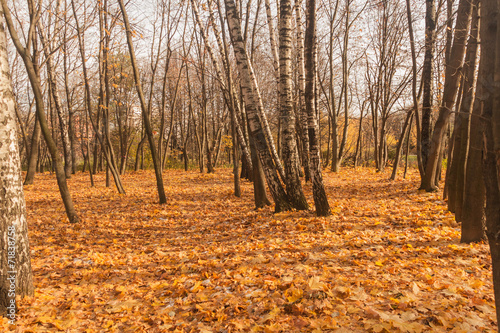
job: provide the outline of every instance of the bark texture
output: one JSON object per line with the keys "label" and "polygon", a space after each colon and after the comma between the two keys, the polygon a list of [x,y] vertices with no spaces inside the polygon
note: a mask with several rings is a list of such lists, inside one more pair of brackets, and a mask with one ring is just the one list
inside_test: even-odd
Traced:
{"label": "bark texture", "polygon": [[435,0],[426,0],[425,33],[425,52],[422,73],[423,90],[422,111],[421,133],[422,147],[422,161],[425,166],[429,155],[432,130],[432,119],[433,89],[432,85],[434,68],[434,58],[436,42],[436,23],[437,17]]}
{"label": "bark texture", "polygon": [[307,0],[306,5],[306,19],[305,42],[305,63],[306,75],[305,98],[306,109],[308,116],[308,132],[310,143],[310,163],[311,177],[313,188],[313,195],[317,216],[326,216],[331,215],[331,211],[322,178],[319,139],[319,132],[316,109],[315,96],[316,60],[317,47],[316,44],[316,0]]}
{"label": "bark texture", "polygon": [[290,0],[280,0],[279,43],[280,69],[279,95],[280,107],[282,149],[282,156],[284,164],[286,188],[289,200],[294,209],[305,210],[309,208],[308,204],[302,189],[299,174],[299,160],[296,137],[296,120],[293,108],[292,75],[292,8]]}
{"label": "bark texture", "polygon": [[454,40],[452,46],[450,59],[445,72],[445,81],[442,101],[432,137],[432,139],[427,161],[425,165],[425,174],[422,180],[421,188],[429,191],[433,191],[437,188],[436,179],[436,175],[441,154],[443,139],[448,124],[458,91],[466,47],[466,42],[469,32],[472,9],[472,2],[469,0],[460,0],[458,9]]}
{"label": "bark texture", "polygon": [[[487,236],[491,252],[494,290],[497,318],[500,318],[500,185],[499,170],[497,162],[499,155],[495,145],[498,140],[498,133],[495,129],[499,109],[500,93],[497,85],[500,81],[500,35],[497,30],[499,17],[498,12],[499,7],[497,1],[481,1],[482,18],[481,27],[481,64],[484,64],[485,71],[480,71],[478,80],[484,88],[480,98],[482,102],[482,125],[478,128],[471,127],[471,130],[481,131],[483,139],[483,171],[486,194],[486,216]],[[500,328],[500,321],[496,320],[499,328]]]}
{"label": "bark texture", "polygon": [[17,128],[15,114],[15,105],[9,73],[10,73],[8,61],[6,36],[4,28],[3,11],[0,7],[0,137],[0,230],[1,234],[0,241],[0,315],[5,316],[15,322],[16,295],[25,296],[34,294],[28,235],[28,227],[26,217],[26,209],[22,184],[20,156],[18,147]]}
{"label": "bark texture", "polygon": [[281,183],[277,172],[278,166],[275,166],[271,152],[272,147],[268,142],[261,122],[260,115],[263,114],[263,106],[255,76],[247,54],[241,31],[240,21],[234,0],[225,0],[226,13],[228,22],[229,30],[238,68],[241,76],[241,88],[243,96],[245,100],[248,122],[251,134],[255,141],[255,145],[262,165],[271,194],[275,203],[275,212],[285,211],[291,209],[285,190]]}

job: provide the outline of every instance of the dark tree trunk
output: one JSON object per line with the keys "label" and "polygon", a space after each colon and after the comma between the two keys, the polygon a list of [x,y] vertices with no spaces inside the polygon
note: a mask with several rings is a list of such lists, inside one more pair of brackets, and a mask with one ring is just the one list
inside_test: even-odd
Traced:
{"label": "dark tree trunk", "polygon": [[432,88],[434,65],[434,59],[436,40],[436,23],[437,17],[435,0],[426,0],[425,33],[425,53],[422,74],[423,89],[422,112],[421,132],[422,148],[422,161],[423,165],[426,165],[430,149],[430,145],[432,132],[432,123],[433,86]]}
{"label": "dark tree trunk", "polygon": [[445,134],[458,91],[467,39],[469,32],[472,9],[472,4],[470,0],[460,0],[459,4],[455,29],[455,34],[449,64],[447,64],[445,75],[445,81],[442,101],[432,137],[431,145],[427,161],[425,165],[425,174],[422,180],[421,187],[427,191],[434,191],[438,187],[435,181],[440,157]]}
{"label": "dark tree trunk", "polygon": [[152,157],[154,166],[159,200],[159,204],[164,204],[167,202],[163,180],[161,165],[155,145],[152,128],[146,106],[144,95],[142,91],[141,82],[132,39],[132,31],[128,19],[123,0],[118,1],[122,15],[126,30],[127,40],[131,62],[133,68],[135,84],[138,96],[140,101],[143,120],[150,147]]}
{"label": "dark tree trunk", "polygon": [[265,183],[265,175],[262,169],[262,166],[258,157],[257,151],[255,145],[254,140],[250,134],[249,140],[252,160],[252,164],[253,168],[252,173],[254,192],[254,200],[256,209],[271,205],[271,203],[267,196],[266,188]]}
{"label": "dark tree trunk", "polygon": [[466,59],[464,66],[463,95],[460,105],[460,112],[456,115],[455,128],[453,138],[453,152],[452,157],[448,164],[449,171],[446,178],[448,193],[448,209],[455,214],[455,218],[457,222],[462,222],[462,208],[464,197],[466,166],[468,158],[470,123],[470,119],[474,103],[474,99],[476,82],[475,78],[476,62],[478,51],[477,43],[479,18],[477,8],[477,0],[473,10],[471,30],[471,35],[469,38],[467,50]]}
{"label": "dark tree trunk", "polygon": [[27,173],[25,178],[24,185],[29,185],[33,184],[36,170],[37,163],[39,156],[40,130],[39,121],[37,117],[35,117],[34,123],[34,128],[31,140],[31,146],[30,153],[28,159]]}
{"label": "dark tree trunk", "polygon": [[16,31],[7,5],[5,0],[2,0],[2,5],[11,36],[17,50],[24,62],[35,97],[36,105],[36,112],[40,123],[41,131],[45,140],[53,162],[56,174],[56,177],[60,192],[66,211],[67,217],[71,223],[76,223],[79,219],[74,208],[70,193],[67,184],[64,168],[58,152],[56,144],[51,134],[50,129],[45,116],[44,104],[44,100],[41,88],[40,78],[37,74],[33,63],[31,55],[26,53],[26,48],[22,46]]}

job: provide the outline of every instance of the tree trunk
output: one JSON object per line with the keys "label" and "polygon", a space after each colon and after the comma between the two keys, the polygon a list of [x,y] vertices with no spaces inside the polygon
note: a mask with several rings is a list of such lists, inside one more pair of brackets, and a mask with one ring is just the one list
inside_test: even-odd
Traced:
{"label": "tree trunk", "polygon": [[432,85],[434,73],[434,58],[436,42],[436,23],[437,17],[435,0],[426,0],[425,31],[425,53],[422,74],[423,89],[422,112],[421,132],[422,148],[422,162],[425,166],[429,155],[432,132],[432,117],[433,95],[433,89]]}
{"label": "tree trunk", "polygon": [[295,116],[293,111],[292,80],[292,13],[291,0],[280,0],[279,43],[280,69],[279,99],[280,103],[281,135],[282,141],[282,156],[285,168],[285,180],[288,199],[294,209],[301,210],[305,210],[309,208],[307,201],[303,192],[299,176],[299,164],[297,151],[296,132],[295,126],[296,122]]}
{"label": "tree trunk", "polygon": [[455,35],[451,52],[450,61],[446,69],[443,96],[438,118],[436,122],[433,134],[427,162],[425,165],[425,174],[422,180],[421,188],[427,191],[432,191],[436,190],[437,186],[435,182],[437,170],[443,139],[455,101],[460,81],[466,46],[466,40],[468,36],[470,26],[472,9],[472,4],[470,0],[460,0],[459,4],[455,30]]}
{"label": "tree trunk", "polygon": [[298,94],[297,115],[298,115],[301,127],[302,151],[302,164],[304,169],[305,179],[306,182],[310,181],[310,172],[309,149],[309,140],[307,128],[307,115],[304,102],[305,82],[304,48],[304,36],[302,20],[302,0],[296,0],[295,4],[296,22],[296,27],[297,33],[296,37],[297,51],[298,83]]}
{"label": "tree trunk", "polygon": [[118,0],[125,26],[126,32],[127,42],[134,74],[134,77],[136,85],[136,89],[139,96],[144,124],[149,143],[154,166],[157,185],[159,200],[160,204],[164,204],[167,202],[165,192],[163,181],[161,165],[158,156],[155,145],[152,128],[146,106],[144,95],[142,91],[141,81],[137,64],[132,38],[132,32],[123,1],[124,0]]}
{"label": "tree trunk", "polygon": [[[491,253],[494,290],[497,318],[500,318],[500,192],[500,152],[499,121],[500,93],[498,89],[500,82],[500,33],[496,32],[500,24],[499,5],[497,1],[481,1],[481,63],[486,62],[488,66],[478,80],[489,88],[488,93],[477,98],[485,97],[483,107],[483,120],[482,133],[485,140],[483,147],[487,151],[483,151],[483,172],[486,190],[486,215],[487,235]],[[500,330],[500,320],[497,320],[497,326]],[[471,127],[471,131],[479,129]]]}
{"label": "tree trunk", "polygon": [[[487,119],[486,123],[488,127],[486,132],[487,148],[487,154],[485,164],[485,182],[488,183],[486,190],[487,197],[486,206],[486,219],[487,231],[490,248],[493,271],[493,283],[495,294],[495,301],[497,318],[500,318],[500,218],[500,195],[499,191],[500,187],[500,92],[498,88],[500,84],[500,33],[496,33],[496,52],[494,78],[493,87],[495,87],[493,97],[493,108],[485,111],[484,115]],[[499,5],[498,1],[494,11],[485,11],[488,20],[496,20],[496,31],[500,25]],[[498,329],[500,330],[500,320],[497,320]],[[481,31],[481,40],[484,37]],[[493,29],[492,25],[487,27]],[[489,124],[491,119],[491,127]]]}
{"label": "tree trunk", "polygon": [[[63,150],[64,162],[65,162],[64,167],[66,178],[70,178],[72,173],[72,167],[71,148],[66,117],[63,113],[62,104],[60,98],[56,75],[52,57],[53,42],[57,43],[59,41],[55,35],[51,41],[50,36],[45,36],[43,28],[40,21],[37,24],[39,33],[46,59],[47,73],[47,77],[55,108],[59,122],[59,126]],[[54,34],[59,33],[60,0],[57,0],[56,4],[55,15]]]}
{"label": "tree trunk", "polygon": [[310,143],[310,157],[311,177],[313,188],[313,195],[317,216],[327,216],[331,214],[330,208],[323,182],[321,168],[321,160],[319,142],[319,132],[317,120],[317,112],[315,100],[315,88],[317,67],[316,64],[317,51],[316,40],[316,0],[306,0],[306,20],[305,43],[305,64],[306,74],[305,97],[306,110],[308,115],[308,131]]}
{"label": "tree trunk", "polygon": [[24,185],[29,185],[33,184],[36,170],[37,161],[39,156],[39,152],[40,132],[41,132],[38,118],[36,116],[34,122],[34,127],[31,140],[31,146],[30,153],[28,159],[27,173],[25,178]]}
{"label": "tree trunk", "polygon": [[462,230],[461,241],[466,243],[482,241],[485,237],[485,190],[485,184],[482,177],[477,176],[485,172],[483,162],[483,134],[481,130],[483,123],[481,119],[482,109],[487,105],[490,94],[491,83],[493,78],[491,73],[494,66],[494,58],[487,53],[495,53],[495,37],[496,31],[492,31],[491,23],[496,30],[496,22],[491,22],[491,18],[487,10],[492,10],[491,6],[483,2],[485,7],[481,6],[481,21],[480,25],[481,47],[481,56],[479,66],[476,95],[470,119],[470,139],[466,167],[464,194],[462,202],[457,202],[457,204],[462,204],[461,219],[461,226]]}
{"label": "tree trunk", "polygon": [[6,0],[2,0],[2,6],[4,11],[4,15],[14,44],[18,52],[22,58],[25,65],[34,94],[36,102],[36,108],[37,116],[39,120],[41,129],[43,135],[50,153],[55,168],[56,176],[61,196],[66,210],[66,213],[70,223],[76,223],[79,219],[74,208],[70,193],[67,185],[64,168],[58,152],[54,139],[52,138],[45,114],[44,98],[41,89],[40,79],[35,70],[35,68],[30,54],[28,54],[26,48],[22,46],[16,31],[7,5]]}
{"label": "tree trunk", "polygon": [[275,212],[287,211],[291,209],[285,190],[281,184],[273,158],[271,154],[271,148],[267,140],[260,118],[263,113],[263,106],[255,76],[246,51],[241,32],[240,21],[234,0],[225,0],[226,12],[234,52],[241,77],[241,84],[243,95],[245,100],[248,122],[251,134],[255,140],[255,144],[266,178],[271,193],[275,204]]}
{"label": "tree trunk", "polygon": [[407,132],[414,113],[412,112],[415,110],[411,109],[413,110],[408,111],[399,140],[398,141],[396,152],[395,160],[393,166],[393,170],[391,175],[390,180],[395,180],[396,178],[397,173],[401,157],[401,152],[406,135],[407,137]]}
{"label": "tree trunk", "polygon": [[15,324],[17,311],[16,296],[33,296],[34,292],[33,279],[30,258],[30,251],[28,237],[28,226],[26,218],[26,209],[22,183],[20,159],[18,146],[17,129],[15,118],[15,104],[10,77],[7,73],[10,73],[8,61],[6,36],[4,28],[4,19],[3,12],[0,12],[0,92],[2,106],[0,110],[0,156],[0,210],[0,298],[0,316],[4,316],[9,319],[9,324]]}
{"label": "tree trunk", "polygon": [[454,135],[453,152],[452,157],[448,164],[449,171],[446,181],[448,185],[448,209],[455,214],[455,218],[457,222],[461,222],[465,183],[466,181],[465,174],[468,157],[470,126],[470,119],[474,102],[476,81],[475,77],[476,65],[476,61],[478,54],[478,36],[479,30],[478,1],[475,1],[472,19],[471,34],[469,38],[467,49],[466,60],[464,66],[463,94],[462,101],[460,104],[460,111],[456,116]]}
{"label": "tree trunk", "polygon": [[[76,173],[76,145],[75,122],[75,112],[72,107],[73,105],[70,91],[69,87],[68,72],[69,71],[68,64],[68,45],[67,28],[68,24],[64,24],[63,47],[63,70],[65,91],[66,103],[68,114],[68,133],[70,145],[71,157],[72,174]],[[68,4],[65,0],[64,20],[68,19],[67,18],[68,8],[67,9]]]}
{"label": "tree trunk", "polygon": [[250,134],[249,141],[253,167],[252,169],[252,173],[254,192],[254,201],[256,209],[271,205],[271,203],[268,198],[267,195],[265,183],[265,175],[262,168],[254,141],[253,137]]}

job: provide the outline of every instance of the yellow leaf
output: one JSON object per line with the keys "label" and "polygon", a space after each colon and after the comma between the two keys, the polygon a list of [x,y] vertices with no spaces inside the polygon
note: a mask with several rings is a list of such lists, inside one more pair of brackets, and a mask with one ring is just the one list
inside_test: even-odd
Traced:
{"label": "yellow leaf", "polygon": [[287,289],[285,293],[285,295],[288,301],[292,303],[296,302],[302,298],[303,296],[303,290],[300,289],[295,287],[290,287],[292,288]]}
{"label": "yellow leaf", "polygon": [[312,290],[323,290],[325,286],[325,284],[324,283],[320,281],[320,277],[319,276],[315,276],[311,278],[310,278],[308,282],[309,288]]}

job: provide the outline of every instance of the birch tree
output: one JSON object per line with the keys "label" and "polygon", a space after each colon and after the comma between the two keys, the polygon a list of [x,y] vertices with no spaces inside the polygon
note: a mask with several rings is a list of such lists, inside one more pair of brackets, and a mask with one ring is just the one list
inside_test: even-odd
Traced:
{"label": "birch tree", "polygon": [[299,165],[295,126],[296,122],[295,114],[293,110],[292,77],[292,8],[290,0],[280,0],[279,42],[279,70],[279,93],[280,117],[282,145],[282,156],[284,163],[286,188],[289,200],[293,207],[299,210],[304,210],[308,209],[308,204],[303,192],[299,176]]}
{"label": "birch tree", "polygon": [[313,187],[313,195],[317,216],[327,216],[331,214],[330,208],[323,181],[321,169],[321,163],[319,143],[319,134],[315,98],[315,90],[317,65],[316,62],[317,53],[316,36],[316,0],[306,0],[306,18],[305,41],[305,68],[306,72],[305,95],[305,99],[306,111],[308,115],[308,132],[310,148],[309,153],[311,175],[311,179]]}
{"label": "birch tree", "polygon": [[230,35],[237,64],[241,78],[241,87],[243,96],[245,100],[248,122],[251,134],[255,140],[255,144],[266,178],[266,180],[275,204],[275,212],[290,210],[291,208],[287,195],[278,175],[277,167],[274,163],[271,153],[271,148],[266,137],[260,117],[263,112],[263,105],[256,79],[246,50],[241,31],[241,24],[234,0],[225,0],[226,13]]}
{"label": "birch tree", "polygon": [[16,301],[16,295],[23,296],[30,296],[34,295],[34,289],[31,265],[25,202],[22,183],[20,158],[18,144],[14,97],[11,82],[7,51],[7,42],[4,27],[4,10],[0,7],[0,94],[1,98],[0,117],[0,163],[0,220],[0,315],[7,317],[14,324],[17,310]]}

